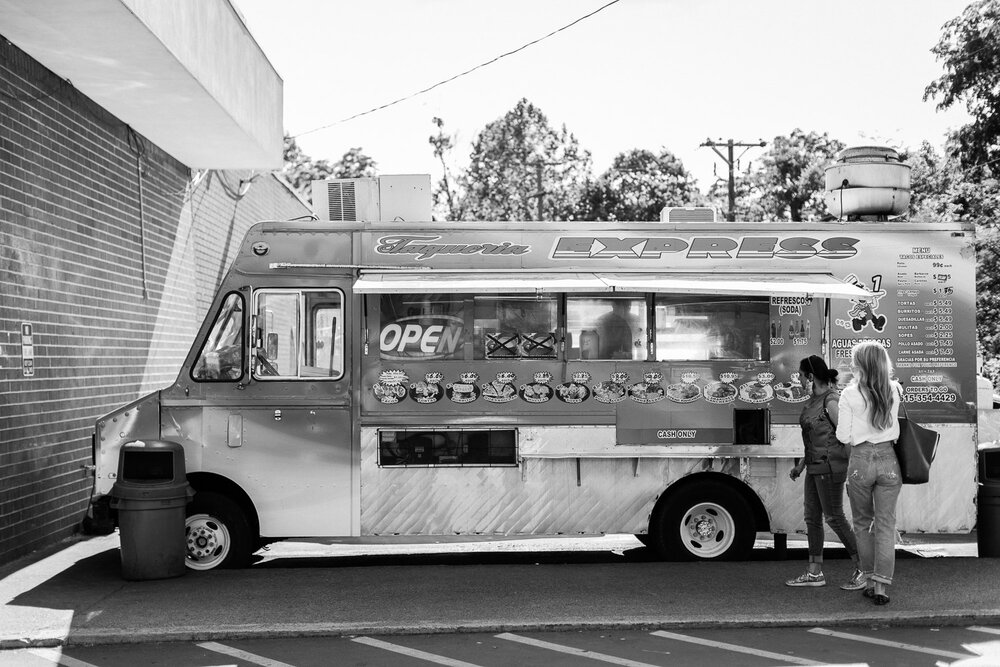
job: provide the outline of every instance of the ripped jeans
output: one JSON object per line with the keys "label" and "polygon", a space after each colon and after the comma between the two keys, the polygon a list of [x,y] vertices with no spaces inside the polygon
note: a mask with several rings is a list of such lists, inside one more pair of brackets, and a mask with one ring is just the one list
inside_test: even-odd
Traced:
{"label": "ripped jeans", "polygon": [[891,441],[879,443],[861,443],[851,448],[848,472],[847,490],[852,512],[861,570],[869,579],[891,585],[894,572],[895,560],[896,504],[901,488],[900,468]]}

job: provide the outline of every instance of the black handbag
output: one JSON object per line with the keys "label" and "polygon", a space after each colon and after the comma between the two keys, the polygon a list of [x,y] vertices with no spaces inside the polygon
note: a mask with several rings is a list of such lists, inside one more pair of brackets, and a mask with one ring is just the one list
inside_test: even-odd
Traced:
{"label": "black handbag", "polygon": [[940,437],[939,433],[923,426],[908,418],[901,396],[900,408],[903,414],[898,419],[900,434],[894,445],[894,449],[899,463],[903,484],[922,484],[929,482],[929,474],[931,465],[935,456]]}

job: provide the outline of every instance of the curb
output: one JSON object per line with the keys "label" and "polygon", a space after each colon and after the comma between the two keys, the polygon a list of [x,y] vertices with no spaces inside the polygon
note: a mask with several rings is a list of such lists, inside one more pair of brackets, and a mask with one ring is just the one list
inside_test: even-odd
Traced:
{"label": "curb", "polygon": [[209,629],[192,626],[181,626],[170,629],[142,629],[72,630],[68,636],[27,638],[20,640],[0,640],[0,650],[170,642],[300,638],[313,637],[341,637],[373,634],[387,636],[399,635],[569,631],[683,629],[723,629],[819,626],[876,625],[884,627],[953,626],[969,624],[1000,624],[1000,609],[971,612],[966,610],[923,612],[905,612],[886,617],[878,613],[813,616],[776,616],[768,618],[688,618],[635,619],[626,621],[596,620],[592,621],[520,622],[420,623],[412,624],[324,623],[221,626]]}

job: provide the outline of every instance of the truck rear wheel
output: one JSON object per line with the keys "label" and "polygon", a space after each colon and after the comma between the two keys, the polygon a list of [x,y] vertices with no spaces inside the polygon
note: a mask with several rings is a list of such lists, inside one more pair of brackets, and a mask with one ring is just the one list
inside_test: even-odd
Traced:
{"label": "truck rear wheel", "polygon": [[651,520],[652,545],[661,557],[668,560],[746,560],[752,552],[756,531],[751,511],[739,492],[718,481],[705,481],[688,484],[674,492],[654,514]]}
{"label": "truck rear wheel", "polygon": [[242,568],[250,565],[253,552],[253,542],[248,520],[239,505],[227,496],[213,492],[203,491],[197,493],[188,507],[186,523],[186,565],[190,570],[209,570],[217,568]]}

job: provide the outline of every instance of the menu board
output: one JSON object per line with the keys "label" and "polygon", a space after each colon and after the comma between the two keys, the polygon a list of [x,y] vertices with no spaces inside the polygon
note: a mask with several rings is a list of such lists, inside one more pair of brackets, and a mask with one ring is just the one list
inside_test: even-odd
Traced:
{"label": "menu board", "polygon": [[874,293],[871,299],[851,299],[851,307],[833,318],[833,354],[836,366],[845,380],[850,378],[850,349],[857,340],[872,338],[886,346],[893,361],[896,379],[902,383],[908,413],[916,419],[939,422],[966,422],[974,419],[975,383],[970,369],[975,367],[975,324],[974,295],[958,286],[972,283],[969,260],[961,256],[960,249],[951,248],[934,235],[941,248],[931,244],[903,244],[886,251],[879,273],[855,273],[847,278]]}

